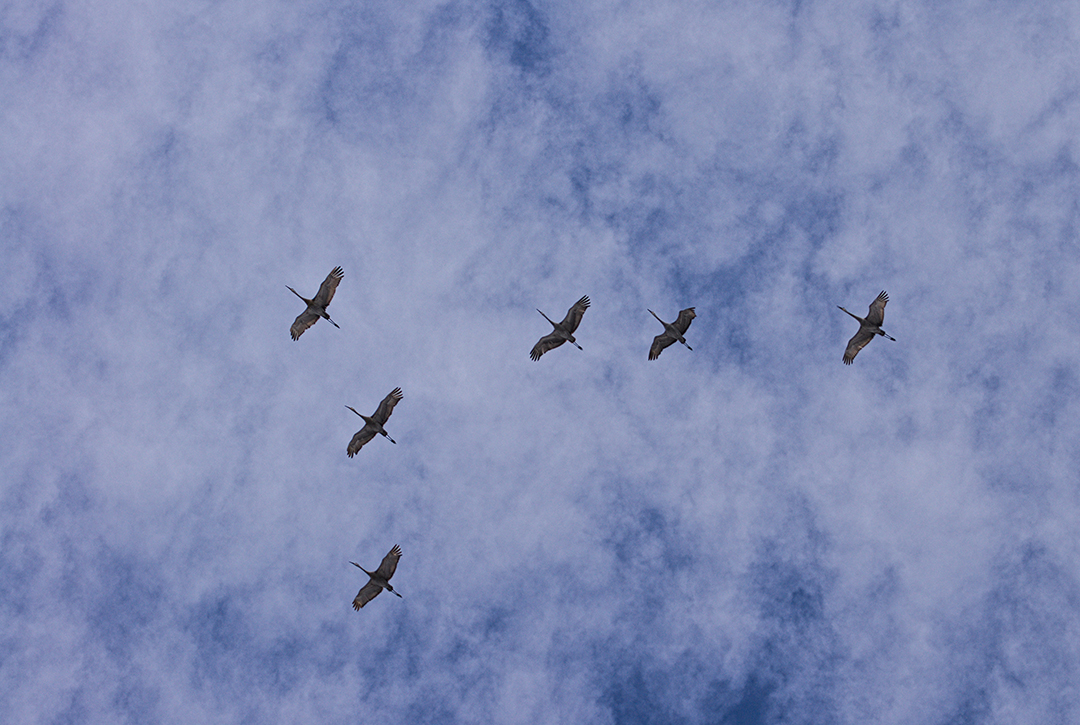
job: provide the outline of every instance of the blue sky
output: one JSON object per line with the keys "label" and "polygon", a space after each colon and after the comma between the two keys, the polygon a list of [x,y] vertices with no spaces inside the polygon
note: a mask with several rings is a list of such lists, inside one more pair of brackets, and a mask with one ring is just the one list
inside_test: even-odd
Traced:
{"label": "blue sky", "polygon": [[[13,3],[0,10],[0,514],[0,709],[17,722],[724,723],[1040,724],[1080,721],[1080,322],[1080,11],[1071,3],[596,2]],[[341,330],[321,321],[293,343],[288,328],[302,309],[285,284],[310,295],[335,265],[346,271],[330,310]],[[836,305],[862,314],[881,289],[890,293],[884,328],[898,340],[874,339],[849,369],[840,360],[856,325]],[[394,582],[404,599],[383,595],[357,613],[349,606],[364,577],[348,561],[374,567],[394,543],[404,551]],[[350,461],[344,450],[360,422],[344,405],[368,412],[395,386],[405,391],[387,430]],[[530,362],[530,347],[571,304],[586,293],[593,301],[570,345]],[[646,361],[657,322],[695,305],[688,341]]]}

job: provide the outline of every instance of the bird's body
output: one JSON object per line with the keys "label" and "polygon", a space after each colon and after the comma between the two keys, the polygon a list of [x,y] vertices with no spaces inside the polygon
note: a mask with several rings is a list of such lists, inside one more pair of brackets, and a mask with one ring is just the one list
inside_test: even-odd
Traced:
{"label": "bird's body", "polygon": [[316,296],[312,299],[306,299],[289,286],[286,287],[307,304],[307,308],[295,320],[290,329],[291,338],[295,341],[321,317],[327,320],[336,327],[340,327],[329,316],[326,310],[335,293],[337,286],[343,278],[343,270],[339,265],[331,271],[322,283]]}
{"label": "bird's body", "polygon": [[395,545],[383,559],[376,572],[370,572],[354,562],[349,562],[369,575],[369,581],[359,591],[353,601],[353,608],[357,611],[374,598],[384,589],[402,598],[400,594],[393,589],[389,582],[395,571],[402,552],[399,546]]}
{"label": "bird's body", "polygon": [[861,318],[841,307],[837,306],[842,310],[860,322],[860,327],[858,331],[849,341],[843,357],[844,364],[850,365],[860,350],[864,347],[877,335],[883,336],[894,341],[896,340],[883,331],[880,326],[883,322],[884,310],[889,298],[886,292],[882,291],[870,306],[867,318]]}
{"label": "bird's body", "polygon": [[649,352],[649,360],[656,360],[663,350],[677,341],[685,345],[688,349],[692,350],[685,340],[684,334],[696,316],[695,308],[691,307],[680,311],[675,323],[667,323],[650,310],[647,310],[665,327],[665,332],[655,337]]}
{"label": "bird's body", "polygon": [[347,448],[347,455],[351,458],[367,443],[373,439],[377,433],[389,439],[393,443],[397,444],[387,433],[383,427],[390,417],[395,406],[403,397],[402,391],[399,386],[389,393],[379,405],[371,417],[361,414],[350,406],[346,406],[365,421],[365,426],[354,435]]}
{"label": "bird's body", "polygon": [[559,323],[554,322],[541,311],[536,310],[551,323],[554,328],[553,332],[541,338],[533,348],[530,354],[531,359],[537,361],[546,352],[559,346],[568,341],[575,345],[578,349],[582,349],[573,335],[580,323],[584,313],[591,303],[588,296],[584,296],[569,309],[565,318]]}

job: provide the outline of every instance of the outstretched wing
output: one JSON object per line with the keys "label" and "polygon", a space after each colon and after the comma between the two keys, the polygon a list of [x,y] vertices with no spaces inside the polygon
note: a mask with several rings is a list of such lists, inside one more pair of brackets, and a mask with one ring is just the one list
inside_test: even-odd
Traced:
{"label": "outstretched wing", "polygon": [[676,338],[670,336],[665,332],[655,337],[649,352],[649,360],[654,360],[658,358],[663,349],[673,344],[676,340]]}
{"label": "outstretched wing", "polygon": [[584,296],[569,309],[567,314],[561,324],[562,327],[572,334],[576,330],[580,323],[584,313],[591,303],[588,296]]}
{"label": "outstretched wing", "polygon": [[347,455],[351,458],[366,444],[374,438],[376,434],[374,427],[369,424],[365,424],[365,426],[354,435],[347,448]]}
{"label": "outstretched wing", "polygon": [[563,344],[566,340],[554,333],[552,333],[541,338],[533,348],[530,354],[531,360],[538,361],[543,354]]}
{"label": "outstretched wing", "polygon": [[388,580],[392,577],[395,571],[402,552],[399,546],[395,545],[383,559],[376,573],[378,575]]}
{"label": "outstretched wing", "polygon": [[386,396],[381,402],[378,408],[372,417],[379,421],[380,424],[385,424],[391,415],[393,410],[396,405],[403,397],[401,388],[397,387]]}
{"label": "outstretched wing", "polygon": [[883,322],[884,310],[889,298],[886,292],[882,291],[870,306],[866,321],[871,324],[879,327]]}
{"label": "outstretched wing", "polygon": [[855,357],[862,348],[864,348],[875,335],[871,332],[861,327],[860,329],[850,340],[845,351],[843,358],[843,362],[848,365],[852,364]]}
{"label": "outstretched wing", "polygon": [[680,311],[677,320],[672,324],[681,334],[685,334],[692,321],[696,316],[695,308],[691,307]]}
{"label": "outstretched wing", "polygon": [[324,308],[329,304],[334,295],[338,285],[343,278],[343,270],[339,265],[331,271],[322,283],[317,294],[313,300],[315,304]]}
{"label": "outstretched wing", "polygon": [[300,336],[318,320],[319,316],[309,310],[305,310],[305,312],[301,313],[295,320],[290,329],[291,336],[294,341],[298,340]]}
{"label": "outstretched wing", "polygon": [[353,601],[353,606],[354,610],[358,611],[367,603],[373,599],[381,592],[382,588],[370,581],[360,589]]}

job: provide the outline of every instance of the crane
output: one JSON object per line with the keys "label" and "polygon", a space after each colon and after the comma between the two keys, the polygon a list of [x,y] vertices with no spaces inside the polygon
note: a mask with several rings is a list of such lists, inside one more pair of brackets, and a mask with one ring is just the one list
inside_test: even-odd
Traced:
{"label": "crane", "polygon": [[353,601],[353,609],[358,611],[375,597],[384,589],[403,599],[400,594],[389,584],[389,580],[394,574],[402,552],[398,544],[394,546],[383,559],[376,572],[369,572],[355,562],[349,562],[369,575],[369,580],[359,591]]}
{"label": "crane", "polygon": [[685,345],[688,349],[692,350],[684,338],[684,334],[696,316],[695,308],[691,307],[680,311],[675,323],[668,323],[659,318],[653,311],[647,310],[664,326],[665,332],[655,337],[649,352],[649,361],[657,359],[663,350],[677,341]]}
{"label": "crane", "polygon": [[372,416],[364,416],[350,406],[344,406],[365,420],[365,426],[356,433],[350,442],[347,449],[347,455],[351,458],[367,443],[373,439],[377,433],[389,439],[392,443],[397,444],[387,433],[383,427],[390,417],[395,406],[403,397],[401,388],[397,387],[384,398]]}
{"label": "crane", "polygon": [[883,322],[884,310],[889,298],[886,292],[882,291],[871,304],[866,318],[861,318],[842,307],[837,307],[860,322],[860,327],[856,334],[849,341],[843,357],[844,364],[851,365],[859,351],[863,348],[877,335],[883,336],[891,340],[897,341],[883,331],[880,326]]}
{"label": "crane", "polygon": [[292,339],[295,341],[321,317],[327,320],[336,327],[341,329],[327,314],[326,309],[333,297],[338,285],[343,278],[343,269],[338,265],[332,270],[321,284],[317,294],[313,299],[308,299],[300,295],[292,288],[286,285],[288,289],[305,302],[308,307],[295,320],[290,329]]}
{"label": "crane", "polygon": [[530,356],[532,360],[537,361],[546,352],[559,346],[568,341],[581,349],[573,335],[580,323],[583,315],[591,303],[587,294],[579,300],[569,309],[565,318],[559,323],[554,322],[538,309],[537,310],[554,328],[553,332],[541,338],[532,349]]}

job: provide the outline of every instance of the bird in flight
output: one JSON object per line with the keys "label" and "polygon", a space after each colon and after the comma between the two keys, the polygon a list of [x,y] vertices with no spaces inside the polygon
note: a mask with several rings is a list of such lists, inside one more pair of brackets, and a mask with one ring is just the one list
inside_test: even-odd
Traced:
{"label": "bird in flight", "polygon": [[390,585],[389,580],[394,574],[402,552],[399,546],[395,545],[383,559],[376,572],[370,572],[354,562],[349,562],[369,575],[369,580],[359,591],[353,601],[353,609],[358,611],[375,597],[384,589],[402,598],[400,594]]}
{"label": "bird in flight", "polygon": [[532,360],[537,361],[544,353],[557,347],[568,341],[581,349],[573,335],[580,323],[583,315],[591,303],[587,295],[578,300],[569,310],[561,323],[555,323],[541,311],[537,309],[540,314],[551,323],[554,328],[553,332],[541,338],[532,349],[530,356]]}
{"label": "bird in flight", "polygon": [[292,339],[295,341],[321,317],[327,320],[336,327],[340,328],[327,314],[326,309],[333,297],[337,287],[343,277],[343,270],[339,265],[331,271],[322,283],[316,296],[312,299],[305,298],[287,285],[287,288],[307,304],[307,308],[295,320],[290,329]]}
{"label": "bird in flight", "polygon": [[684,338],[684,334],[696,316],[695,308],[691,307],[680,311],[675,323],[668,323],[659,318],[654,312],[648,310],[665,328],[665,332],[655,337],[649,352],[649,360],[656,360],[663,350],[677,341],[685,345],[688,349],[692,350]]}
{"label": "bird in flight", "polygon": [[883,336],[894,341],[896,340],[883,331],[880,326],[883,322],[884,310],[889,298],[886,292],[882,291],[870,306],[869,311],[866,318],[860,318],[841,306],[837,306],[843,311],[859,321],[860,327],[856,334],[849,341],[843,357],[844,364],[851,365],[859,351],[863,348],[877,335]]}
{"label": "bird in flight", "polygon": [[382,401],[372,416],[366,416],[360,413],[350,406],[345,406],[366,421],[364,427],[356,433],[350,442],[347,449],[347,455],[351,458],[367,443],[373,439],[377,433],[389,439],[392,443],[397,444],[387,433],[383,427],[390,417],[395,406],[403,397],[402,391],[399,386],[389,393]]}

